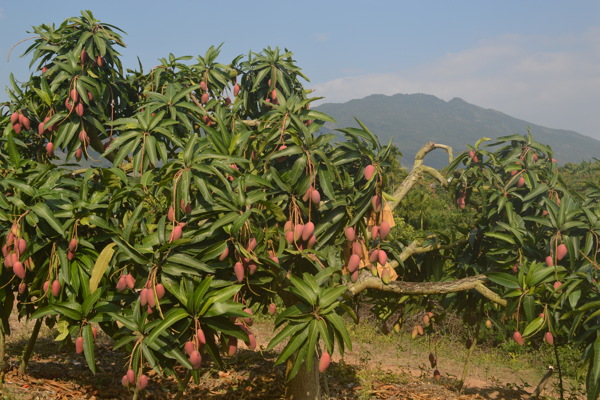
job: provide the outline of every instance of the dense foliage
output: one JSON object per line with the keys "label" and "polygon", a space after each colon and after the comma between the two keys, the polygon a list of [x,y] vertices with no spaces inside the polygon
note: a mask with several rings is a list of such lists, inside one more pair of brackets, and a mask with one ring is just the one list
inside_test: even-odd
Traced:
{"label": "dense foliage", "polygon": [[[421,312],[406,294],[434,294],[446,308],[465,311],[475,323],[483,324],[490,300],[506,305],[506,316],[516,317],[516,340],[540,338],[548,331],[559,342],[574,342],[584,348],[590,400],[600,392],[600,317],[597,255],[600,211],[597,204],[571,195],[559,176],[550,148],[519,135],[499,139],[494,151],[481,148],[482,141],[454,161],[445,175],[419,164],[400,182],[397,175],[388,181],[389,168],[397,169],[397,148],[382,145],[365,126],[340,129],[341,137],[320,132],[330,117],[309,107],[314,100],[300,82],[304,77],[288,50],[270,49],[218,63],[219,48],[211,47],[203,57],[166,57],[150,72],[123,70],[116,47],[123,46],[119,28],[96,21],[89,11],[56,26],[42,25],[33,29],[37,36],[26,51],[36,72],[22,85],[13,80],[2,115],[0,226],[4,267],[0,279],[2,334],[9,334],[8,319],[16,299],[19,315],[56,326],[60,340],[74,340],[77,351],[84,354],[90,369],[95,371],[94,336],[99,327],[131,355],[123,366],[123,384],[137,393],[148,384],[147,369],[177,377],[183,391],[190,378],[198,379],[202,358],[222,363],[221,354],[234,355],[239,342],[256,347],[251,318],[255,312],[275,312],[276,304],[283,304],[275,322],[277,331],[268,347],[285,344],[276,363],[287,363],[287,380],[311,370],[318,359],[320,373],[326,369],[332,353],[352,347],[342,314],[352,312],[348,298],[366,289],[386,319],[403,303],[411,313]],[[395,223],[391,210],[417,182],[427,182],[408,202],[421,205],[402,210],[409,231],[389,234]],[[96,156],[110,161],[111,167],[82,167],[81,160]],[[448,195],[436,195],[448,187],[457,201],[450,211]],[[433,283],[415,290],[410,281]],[[426,210],[441,206],[440,218]],[[503,296],[499,297],[483,285],[490,284]],[[179,365],[188,371],[182,376],[176,372]]]}

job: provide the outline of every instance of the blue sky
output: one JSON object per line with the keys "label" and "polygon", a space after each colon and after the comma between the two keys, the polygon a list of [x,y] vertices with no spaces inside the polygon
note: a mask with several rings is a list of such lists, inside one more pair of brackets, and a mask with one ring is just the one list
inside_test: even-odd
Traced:
{"label": "blue sky", "polygon": [[[457,97],[482,107],[495,109],[530,122],[554,128],[571,129],[600,140],[600,1],[399,1],[358,0],[250,1],[118,1],[0,1],[0,88],[6,86],[11,72],[20,80],[29,76],[28,61],[18,58],[28,46],[27,42],[17,45],[7,62],[10,47],[31,35],[26,32],[34,25],[60,23],[67,17],[79,15],[81,9],[90,9],[98,20],[118,26],[128,33],[124,37],[127,47],[121,51],[126,67],[136,68],[138,56],[147,70],[157,64],[158,59],[172,53],[178,56],[203,54],[209,46],[223,44],[220,61],[229,62],[237,55],[277,46],[291,50],[303,71],[310,79],[306,86],[315,89],[315,95],[325,97],[325,102],[343,102],[372,94],[421,93],[433,94],[445,100]],[[8,99],[4,90],[0,90],[0,101]]]}

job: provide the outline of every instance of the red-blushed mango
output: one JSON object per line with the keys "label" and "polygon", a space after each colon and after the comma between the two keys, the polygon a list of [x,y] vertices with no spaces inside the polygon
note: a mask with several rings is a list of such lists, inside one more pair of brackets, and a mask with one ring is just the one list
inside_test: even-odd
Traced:
{"label": "red-blushed mango", "polygon": [[205,334],[202,328],[198,328],[196,332],[196,337],[199,343],[203,345],[206,344],[206,339]]}
{"label": "red-blushed mango", "polygon": [[31,123],[29,119],[24,114],[20,114],[19,117],[19,123],[27,130],[29,130],[31,127]]}
{"label": "red-blushed mango", "polygon": [[160,283],[158,283],[155,287],[155,289],[156,295],[159,300],[163,298],[164,297],[166,292],[165,289],[164,285]]}
{"label": "red-blushed mango", "polygon": [[240,88],[239,84],[236,84],[233,89],[233,95],[237,97],[240,91]]}
{"label": "red-blushed mango", "polygon": [[324,373],[328,368],[330,366],[331,358],[328,352],[324,351],[321,356],[319,362],[319,371],[320,373]]}
{"label": "red-blushed mango", "polygon": [[124,375],[122,378],[121,382],[122,386],[128,387],[129,385],[128,378],[127,380],[127,375]]}
{"label": "red-blushed mango", "polygon": [[50,286],[50,281],[48,280],[46,280],[43,285],[43,293],[47,293],[48,290]]}
{"label": "red-blushed mango", "polygon": [[554,339],[552,333],[548,331],[549,332],[546,332],[544,336],[544,340],[550,345],[554,345]]}
{"label": "red-blushed mango", "polygon": [[167,214],[167,218],[170,222],[174,222],[175,220],[175,208],[171,205],[168,210]]}
{"label": "red-blushed mango", "polygon": [[552,256],[548,256],[545,258],[545,262],[547,266],[552,266],[554,265],[553,258]]}
{"label": "red-blushed mango", "polygon": [[413,328],[412,332],[411,333],[411,338],[415,340],[418,335],[418,329],[416,325]]}
{"label": "red-blushed mango", "polygon": [[143,288],[140,292],[139,294],[140,300],[140,305],[143,307],[147,305],[148,303],[148,290],[147,288]]}
{"label": "red-blushed mango", "polygon": [[72,252],[75,252],[78,246],[78,241],[75,237],[71,239],[68,248],[68,250]]}
{"label": "red-blushed mango", "polygon": [[380,239],[384,240],[388,235],[390,232],[391,228],[388,222],[383,220],[379,226],[379,235]]}
{"label": "red-blushed mango", "polygon": [[121,275],[117,283],[116,288],[118,292],[123,292],[127,287],[126,277],[125,275]]}
{"label": "red-blushed mango", "polygon": [[315,226],[313,222],[309,221],[304,226],[304,228],[302,234],[302,240],[307,241],[313,235],[315,228]]}
{"label": "red-blushed mango", "polygon": [[253,317],[253,313],[252,309],[248,308],[245,308],[243,311],[252,316],[250,317],[246,317],[243,319],[245,324],[248,326],[252,326],[254,321]]}
{"label": "red-blushed mango", "polygon": [[360,262],[360,258],[358,255],[354,254],[352,254],[349,259],[347,266],[348,271],[351,273],[352,273],[358,269]]}
{"label": "red-blushed mango", "polygon": [[370,180],[372,177],[375,171],[375,167],[373,165],[369,164],[364,169],[364,175],[365,179]]}
{"label": "red-blushed mango", "polygon": [[316,237],[313,233],[309,239],[308,238],[307,247],[311,249],[314,248],[315,245],[317,241]]}
{"label": "red-blushed mango", "polygon": [[423,316],[423,323],[425,327],[428,327],[430,324],[430,319],[428,315],[424,315],[426,316]]}
{"label": "red-blushed mango", "polygon": [[83,151],[81,147],[77,149],[75,153],[75,157],[77,161],[80,161],[82,157],[83,153]]}
{"label": "red-blushed mango", "polygon": [[24,279],[25,277],[25,269],[23,264],[19,261],[18,261],[13,264],[13,271],[15,275],[21,279]]}
{"label": "red-blushed mango", "polygon": [[137,385],[138,390],[144,390],[148,385],[149,380],[147,376],[144,374],[143,374],[138,378],[137,382],[136,387]]}
{"label": "red-blushed mango", "polygon": [[252,237],[251,237],[248,242],[246,249],[250,252],[254,251],[257,246],[257,242],[256,238]]}
{"label": "red-blushed mango", "polygon": [[268,307],[268,312],[270,315],[274,315],[276,312],[276,304],[274,303],[270,303]]}
{"label": "red-blushed mango", "polygon": [[48,142],[45,147],[48,157],[53,157],[54,155],[54,146],[53,142]]}
{"label": "red-blushed mango", "polygon": [[95,325],[94,324],[91,328],[92,334],[94,341],[97,339],[97,333],[98,333],[97,329]]}
{"label": "red-blushed mango", "polygon": [[231,356],[235,355],[235,354],[237,350],[238,340],[236,337],[232,336],[230,336],[228,342],[228,355]]}
{"label": "red-blushed mango", "polygon": [[249,349],[251,350],[255,350],[257,346],[256,336],[252,333],[249,333],[248,336],[248,342],[246,343]]}
{"label": "red-blushed mango", "polygon": [[189,360],[192,365],[193,369],[196,370],[200,368],[202,359],[200,354],[198,350],[193,350],[189,356]]}
{"label": "red-blushed mango", "polygon": [[379,226],[375,225],[371,228],[371,238],[375,240],[375,239],[379,238]]}
{"label": "red-blushed mango", "polygon": [[378,260],[379,254],[380,249],[374,249],[369,255],[369,261],[372,263],[376,262]]}
{"label": "red-blushed mango", "polygon": [[566,245],[563,243],[561,243],[561,244],[557,246],[556,252],[556,256],[557,260],[561,260],[566,256],[568,251]]}
{"label": "red-blushed mango", "polygon": [[55,279],[52,283],[51,290],[52,294],[54,297],[58,297],[60,295],[61,287],[60,281],[57,279]]}
{"label": "red-blushed mango", "polygon": [[172,230],[169,242],[172,242],[181,238],[183,233],[182,231],[182,227],[178,225],[172,228],[174,229]]}
{"label": "red-blushed mango", "polygon": [[21,133],[22,129],[22,128],[21,124],[17,123],[18,124],[13,124],[12,126],[14,131],[17,135]]}
{"label": "red-blushed mango", "polygon": [[84,111],[85,111],[83,103],[78,103],[75,107],[76,114],[81,117],[84,115]]}
{"label": "red-blushed mango", "polygon": [[302,224],[296,224],[294,228],[294,241],[296,241],[301,240],[304,229],[304,225]]}
{"label": "red-blushed mango", "polygon": [[277,100],[277,91],[274,89],[273,89],[270,94],[271,100],[273,101]]}
{"label": "red-blushed mango", "polygon": [[77,355],[83,353],[83,344],[84,342],[83,337],[79,336],[76,340],[75,345]]}
{"label": "red-blushed mango", "polygon": [[205,92],[209,91],[208,90],[208,87],[206,82],[205,81],[201,81],[200,84],[200,88]]}
{"label": "red-blushed mango", "polygon": [[554,290],[558,290],[562,285],[563,284],[559,281],[556,281],[553,285]]}
{"label": "red-blushed mango", "polygon": [[291,230],[291,231],[286,232],[285,236],[288,244],[292,244],[294,241],[294,231]]}
{"label": "red-blushed mango", "polygon": [[[310,200],[312,191],[314,190],[312,186],[309,186],[305,193],[304,194],[302,198],[303,201],[305,202]],[[281,146],[280,149],[278,150],[281,150]]]}
{"label": "red-blushed mango", "polygon": [[379,264],[384,265],[387,263],[387,258],[388,260],[387,254],[385,251],[380,249],[378,253],[378,260]]}
{"label": "red-blushed mango", "polygon": [[27,285],[23,282],[21,282],[18,287],[18,293],[21,294],[25,293],[26,289],[27,289]]}
{"label": "red-blushed mango", "polygon": [[423,334],[424,336],[424,330],[422,326],[421,325],[417,325],[416,327],[417,329],[417,333],[422,336]]}
{"label": "red-blushed mango", "polygon": [[286,233],[290,231],[293,231],[294,227],[293,221],[289,220],[284,224],[284,233]]}
{"label": "red-blushed mango", "polygon": [[517,187],[520,188],[524,186],[525,182],[525,178],[523,176],[519,177],[519,178],[517,182]]}
{"label": "red-blushed mango", "polygon": [[486,327],[486,328],[491,329],[492,329],[492,327],[493,325],[491,320],[487,319],[485,323]]}
{"label": "red-blushed mango", "polygon": [[344,232],[345,236],[348,241],[352,242],[356,239],[355,230],[353,227],[347,227]]}
{"label": "red-blushed mango", "polygon": [[350,278],[353,283],[357,282],[357,281],[359,277],[359,271],[358,269],[353,272],[352,273]]}
{"label": "red-blushed mango", "polygon": [[206,104],[209,100],[209,94],[207,93],[203,93],[201,97],[201,102],[202,104]]}
{"label": "red-blushed mango", "polygon": [[522,346],[524,345],[524,341],[520,332],[516,331],[513,334],[513,338],[516,343],[520,346]]}
{"label": "red-blushed mango", "polygon": [[320,204],[321,198],[320,192],[318,190],[314,189],[311,193],[310,198],[311,196],[311,201],[314,205],[318,206]]}
{"label": "red-blushed mango", "polygon": [[146,296],[148,307],[153,308],[156,306],[156,301],[154,293],[152,289],[147,289]]}
{"label": "red-blushed mango", "polygon": [[234,268],[234,273],[238,281],[238,282],[242,282],[244,278],[244,267],[242,263],[238,261],[238,262],[235,263]]}
{"label": "red-blushed mango", "polygon": [[80,54],[80,61],[82,64],[87,62],[88,58],[88,54],[86,50],[84,49],[83,49]]}
{"label": "red-blushed mango", "polygon": [[135,374],[134,370],[130,369],[128,369],[125,376],[126,376],[127,380],[129,384],[134,384],[135,382]]}
{"label": "red-blushed mango", "polygon": [[381,197],[378,195],[376,195],[372,197],[372,206],[375,212],[377,212],[381,211],[382,203]]}
{"label": "red-blushed mango", "polygon": [[184,345],[184,350],[187,355],[190,356],[192,352],[193,351],[195,350],[195,346],[194,342],[190,340],[191,341],[186,341],[186,343]]}
{"label": "red-blushed mango", "polygon": [[76,103],[79,101],[79,95],[76,89],[72,89],[70,92],[70,97],[73,102]]}
{"label": "red-blushed mango", "polygon": [[226,247],[223,251],[219,257],[219,260],[222,261],[223,261],[228,257],[229,253],[229,247]]}
{"label": "red-blushed mango", "polygon": [[25,239],[21,238],[18,238],[16,241],[16,246],[19,254],[21,255],[25,253],[27,245]]}
{"label": "red-blushed mango", "polygon": [[11,114],[10,119],[11,124],[15,124],[18,123],[19,119],[19,113],[17,112]]}
{"label": "red-blushed mango", "polygon": [[247,266],[248,270],[248,274],[250,275],[254,275],[254,274],[257,270],[258,269],[258,265],[256,263],[252,262],[250,262]]}
{"label": "red-blushed mango", "polygon": [[352,254],[355,254],[359,256],[360,257],[362,257],[363,253],[363,247],[360,241],[354,241],[352,244]]}

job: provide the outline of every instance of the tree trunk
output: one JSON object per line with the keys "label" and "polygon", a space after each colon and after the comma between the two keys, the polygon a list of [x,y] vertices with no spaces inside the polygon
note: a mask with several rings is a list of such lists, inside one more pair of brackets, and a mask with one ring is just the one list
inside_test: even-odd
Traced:
{"label": "tree trunk", "polygon": [[[318,360],[315,356],[315,358],[311,372],[306,370],[306,363],[304,363],[295,377],[286,383],[286,389],[285,398],[289,400],[321,400],[321,391],[318,366]],[[292,361],[288,359],[288,371],[291,367]]]}

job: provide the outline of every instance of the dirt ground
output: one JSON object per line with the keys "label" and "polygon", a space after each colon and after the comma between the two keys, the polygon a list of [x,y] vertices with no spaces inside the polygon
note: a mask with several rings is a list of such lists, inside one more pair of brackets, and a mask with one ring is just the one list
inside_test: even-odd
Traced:
{"label": "dirt ground", "polygon": [[[441,377],[434,380],[430,366],[420,350],[383,345],[374,345],[367,340],[357,342],[353,350],[342,358],[335,356],[323,382],[324,390],[330,399],[476,400],[485,399],[509,400],[528,399],[543,374],[544,369],[516,371],[508,368],[471,367],[462,392],[458,394],[456,386],[464,365],[439,356],[438,361]],[[13,332],[7,341],[8,358],[5,370],[5,381],[0,390],[4,399],[28,400],[47,399],[131,399],[133,394],[120,384],[126,368],[126,354],[112,350],[110,339],[100,333],[96,345],[97,375],[90,372],[82,355],[75,354],[73,347],[61,346],[52,339],[52,331],[43,327],[25,376],[18,374],[18,360],[33,326],[32,321],[27,324],[14,320],[11,325]],[[192,383],[182,398],[226,400],[233,399],[282,399],[284,394],[284,366],[275,366],[276,352],[264,350],[272,333],[272,324],[264,321],[253,327],[258,339],[258,351],[250,351],[242,347],[235,356],[226,359],[226,370],[217,370],[209,361],[201,367],[201,381],[197,384]],[[178,391],[175,379],[164,379],[150,370],[150,384],[141,399],[173,399]],[[551,393],[553,376],[547,385],[544,399],[557,398],[556,394]]]}

